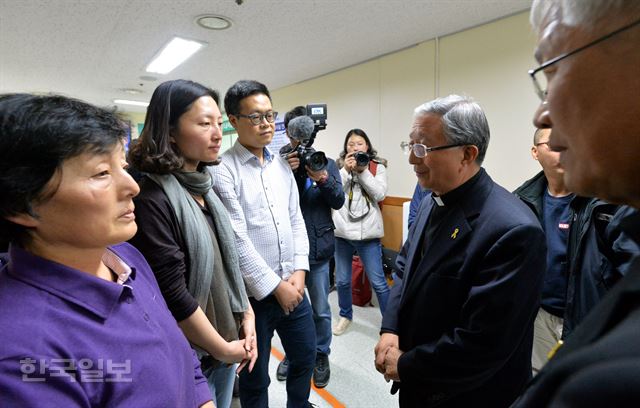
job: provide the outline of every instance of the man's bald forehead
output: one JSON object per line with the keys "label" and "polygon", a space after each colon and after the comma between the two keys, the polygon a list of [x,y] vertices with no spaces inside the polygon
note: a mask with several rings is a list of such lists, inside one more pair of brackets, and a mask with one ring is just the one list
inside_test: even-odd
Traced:
{"label": "man's bald forehead", "polygon": [[534,133],[533,139],[533,143],[534,145],[538,144],[543,136],[548,135],[551,131],[551,129],[547,128],[538,128]]}

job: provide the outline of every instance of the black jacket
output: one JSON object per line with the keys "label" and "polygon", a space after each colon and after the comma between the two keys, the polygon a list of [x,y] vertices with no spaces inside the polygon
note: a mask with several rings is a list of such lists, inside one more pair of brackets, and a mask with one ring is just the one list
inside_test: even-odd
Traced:
{"label": "black jacket", "polygon": [[[625,275],[632,260],[640,251],[636,243],[621,230],[620,222],[625,216],[634,211],[630,207],[611,204],[599,199],[576,196],[571,203],[571,221],[569,240],[567,247],[568,273],[566,301],[562,337],[566,338],[608,290]],[[542,171],[514,191],[534,212],[542,224],[543,210],[542,206],[544,194],[547,188],[547,180]]]}
{"label": "black jacket", "polygon": [[[640,258],[634,258],[626,276],[611,290],[576,329],[574,333],[550,360],[533,380],[524,394],[513,406],[520,408],[559,407],[637,407],[640,400],[640,297]],[[640,216],[637,212],[625,219],[623,223],[628,235],[640,245]]]}
{"label": "black jacket", "polygon": [[294,173],[300,196],[300,204],[309,240],[309,263],[313,264],[327,261],[333,256],[335,248],[334,227],[331,214],[331,209],[339,209],[344,205],[345,197],[343,190],[341,177],[337,166],[334,160],[328,158],[327,172],[329,177],[324,184],[320,185],[313,183],[310,187],[306,188],[308,177],[306,171],[300,169]]}

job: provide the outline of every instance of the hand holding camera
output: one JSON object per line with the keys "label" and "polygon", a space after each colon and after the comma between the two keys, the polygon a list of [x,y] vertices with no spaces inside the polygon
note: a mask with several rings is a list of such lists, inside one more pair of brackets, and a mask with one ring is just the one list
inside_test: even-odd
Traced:
{"label": "hand holding camera", "polygon": [[[314,169],[307,162],[303,170],[306,170],[308,177],[317,182],[328,179],[328,173],[325,165],[319,169]],[[283,156],[287,161],[292,171],[296,172],[301,166],[301,161],[299,157],[299,152],[296,150]]]}
{"label": "hand holding camera", "polygon": [[294,173],[300,166],[300,159],[298,156],[298,152],[297,150],[292,152],[284,154],[284,156],[283,156],[287,161],[289,165]]}
{"label": "hand holding camera", "polygon": [[328,178],[328,173],[326,169],[322,169],[317,171],[312,170],[308,165],[306,168],[308,176],[315,182],[321,184],[325,182]]}
{"label": "hand holding camera", "polygon": [[370,161],[370,156],[366,152],[356,151],[346,155],[345,160],[345,169],[350,172],[355,170],[356,172],[361,173],[367,168]]}

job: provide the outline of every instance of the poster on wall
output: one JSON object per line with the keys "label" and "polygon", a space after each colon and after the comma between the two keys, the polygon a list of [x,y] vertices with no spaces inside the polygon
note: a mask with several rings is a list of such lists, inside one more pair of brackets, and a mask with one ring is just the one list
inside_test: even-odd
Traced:
{"label": "poster on wall", "polygon": [[277,116],[275,123],[275,129],[274,136],[271,143],[268,145],[269,149],[275,154],[279,154],[278,153],[281,147],[289,143],[284,124],[284,116]]}

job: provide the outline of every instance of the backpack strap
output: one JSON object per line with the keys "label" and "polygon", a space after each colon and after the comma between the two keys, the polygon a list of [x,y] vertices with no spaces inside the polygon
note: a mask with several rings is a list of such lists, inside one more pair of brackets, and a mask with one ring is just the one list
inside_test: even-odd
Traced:
{"label": "backpack strap", "polygon": [[369,163],[369,170],[372,174],[374,176],[376,175],[377,167],[378,163],[372,160]]}
{"label": "backpack strap", "polygon": [[[369,170],[375,178],[376,174],[378,163],[373,160],[372,159],[369,163]],[[383,203],[381,200],[379,203],[378,201],[378,205],[380,209],[382,211]]]}

